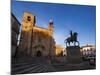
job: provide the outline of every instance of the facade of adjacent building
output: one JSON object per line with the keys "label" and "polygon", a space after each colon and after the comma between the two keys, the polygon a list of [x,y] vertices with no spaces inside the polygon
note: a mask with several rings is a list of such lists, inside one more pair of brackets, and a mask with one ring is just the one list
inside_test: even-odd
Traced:
{"label": "facade of adjacent building", "polygon": [[81,48],[81,52],[83,56],[95,56],[96,54],[96,49],[95,45],[85,45],[87,46],[82,46]]}
{"label": "facade of adjacent building", "polygon": [[18,45],[18,39],[20,31],[20,24],[18,20],[16,18],[12,12],[11,14],[11,52],[12,56],[14,56],[16,52]]}
{"label": "facade of adjacent building", "polygon": [[53,21],[51,19],[50,22],[48,24],[48,28],[37,27],[39,26],[37,25],[36,24],[36,17],[32,14],[29,12],[24,12],[23,18],[22,21],[21,35],[18,49],[18,54],[21,55],[25,54],[26,55],[33,56],[31,57],[38,56],[55,56],[55,41],[53,37],[53,33],[54,33],[53,29],[54,29],[53,25]]}
{"label": "facade of adjacent building", "polygon": [[64,54],[64,47],[61,45],[56,45],[56,56],[60,56]]}

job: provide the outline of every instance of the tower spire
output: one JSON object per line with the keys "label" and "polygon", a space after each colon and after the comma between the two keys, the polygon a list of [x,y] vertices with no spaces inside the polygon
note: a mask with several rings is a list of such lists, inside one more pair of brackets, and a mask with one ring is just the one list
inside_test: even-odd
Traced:
{"label": "tower spire", "polygon": [[53,27],[54,29],[53,24],[53,19],[51,18],[49,22],[49,29],[52,36],[53,34]]}
{"label": "tower spire", "polygon": [[50,25],[53,25],[53,19],[51,18],[49,22]]}

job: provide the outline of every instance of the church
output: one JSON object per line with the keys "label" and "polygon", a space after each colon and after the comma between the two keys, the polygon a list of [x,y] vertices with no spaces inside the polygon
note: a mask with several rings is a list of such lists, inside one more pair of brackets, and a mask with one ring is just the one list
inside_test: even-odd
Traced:
{"label": "church", "polygon": [[36,16],[32,14],[29,12],[24,12],[24,14],[22,20],[22,25],[21,29],[20,40],[19,45],[17,50],[17,54],[22,55],[26,55],[34,57],[47,56],[54,56],[56,55],[55,48],[56,48],[55,45],[56,44],[54,39],[53,36],[54,31],[53,31],[54,29],[53,22],[51,19],[50,22],[48,24],[48,28],[44,28],[40,27],[37,25],[36,24]]}

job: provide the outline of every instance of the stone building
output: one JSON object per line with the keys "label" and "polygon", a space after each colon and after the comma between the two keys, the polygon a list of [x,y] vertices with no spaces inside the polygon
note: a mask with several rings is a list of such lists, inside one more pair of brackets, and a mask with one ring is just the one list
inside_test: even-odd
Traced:
{"label": "stone building", "polygon": [[62,45],[56,45],[56,56],[63,56],[64,48]]}
{"label": "stone building", "polygon": [[14,56],[15,56],[15,53],[18,46],[18,39],[20,31],[20,23],[19,22],[13,14],[12,12],[11,14],[11,55]]}
{"label": "stone building", "polygon": [[55,41],[53,37],[53,29],[54,29],[53,25],[53,21],[51,19],[48,25],[48,26],[47,30],[46,28],[38,27],[36,24],[36,17],[29,12],[24,12],[22,23],[21,35],[20,40],[19,46],[18,49],[18,54],[21,55],[28,55],[33,57],[36,56],[40,56],[38,57],[43,56],[55,56]]}
{"label": "stone building", "polygon": [[96,49],[95,45],[89,45],[87,44],[86,46],[82,46],[81,48],[81,52],[83,56],[88,56],[92,55],[95,56],[96,54]]}

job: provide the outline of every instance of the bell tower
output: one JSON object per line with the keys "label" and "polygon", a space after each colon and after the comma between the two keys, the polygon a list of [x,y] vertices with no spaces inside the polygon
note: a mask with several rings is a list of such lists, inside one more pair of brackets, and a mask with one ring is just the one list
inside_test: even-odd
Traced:
{"label": "bell tower", "polygon": [[25,31],[23,30],[28,31],[30,30],[31,27],[32,29],[33,25],[34,27],[36,22],[35,18],[36,20],[35,16],[28,12],[24,12],[22,23],[22,30]]}
{"label": "bell tower", "polygon": [[49,24],[49,30],[51,35],[53,35],[53,29],[54,29],[53,25],[53,21],[54,20],[50,19]]}
{"label": "bell tower", "polygon": [[28,12],[24,12],[24,13],[22,21],[22,26],[21,33],[21,37],[19,45],[19,51],[24,52],[24,54],[30,54],[31,44],[31,40],[33,27],[34,27],[36,22],[35,17],[35,16]]}

